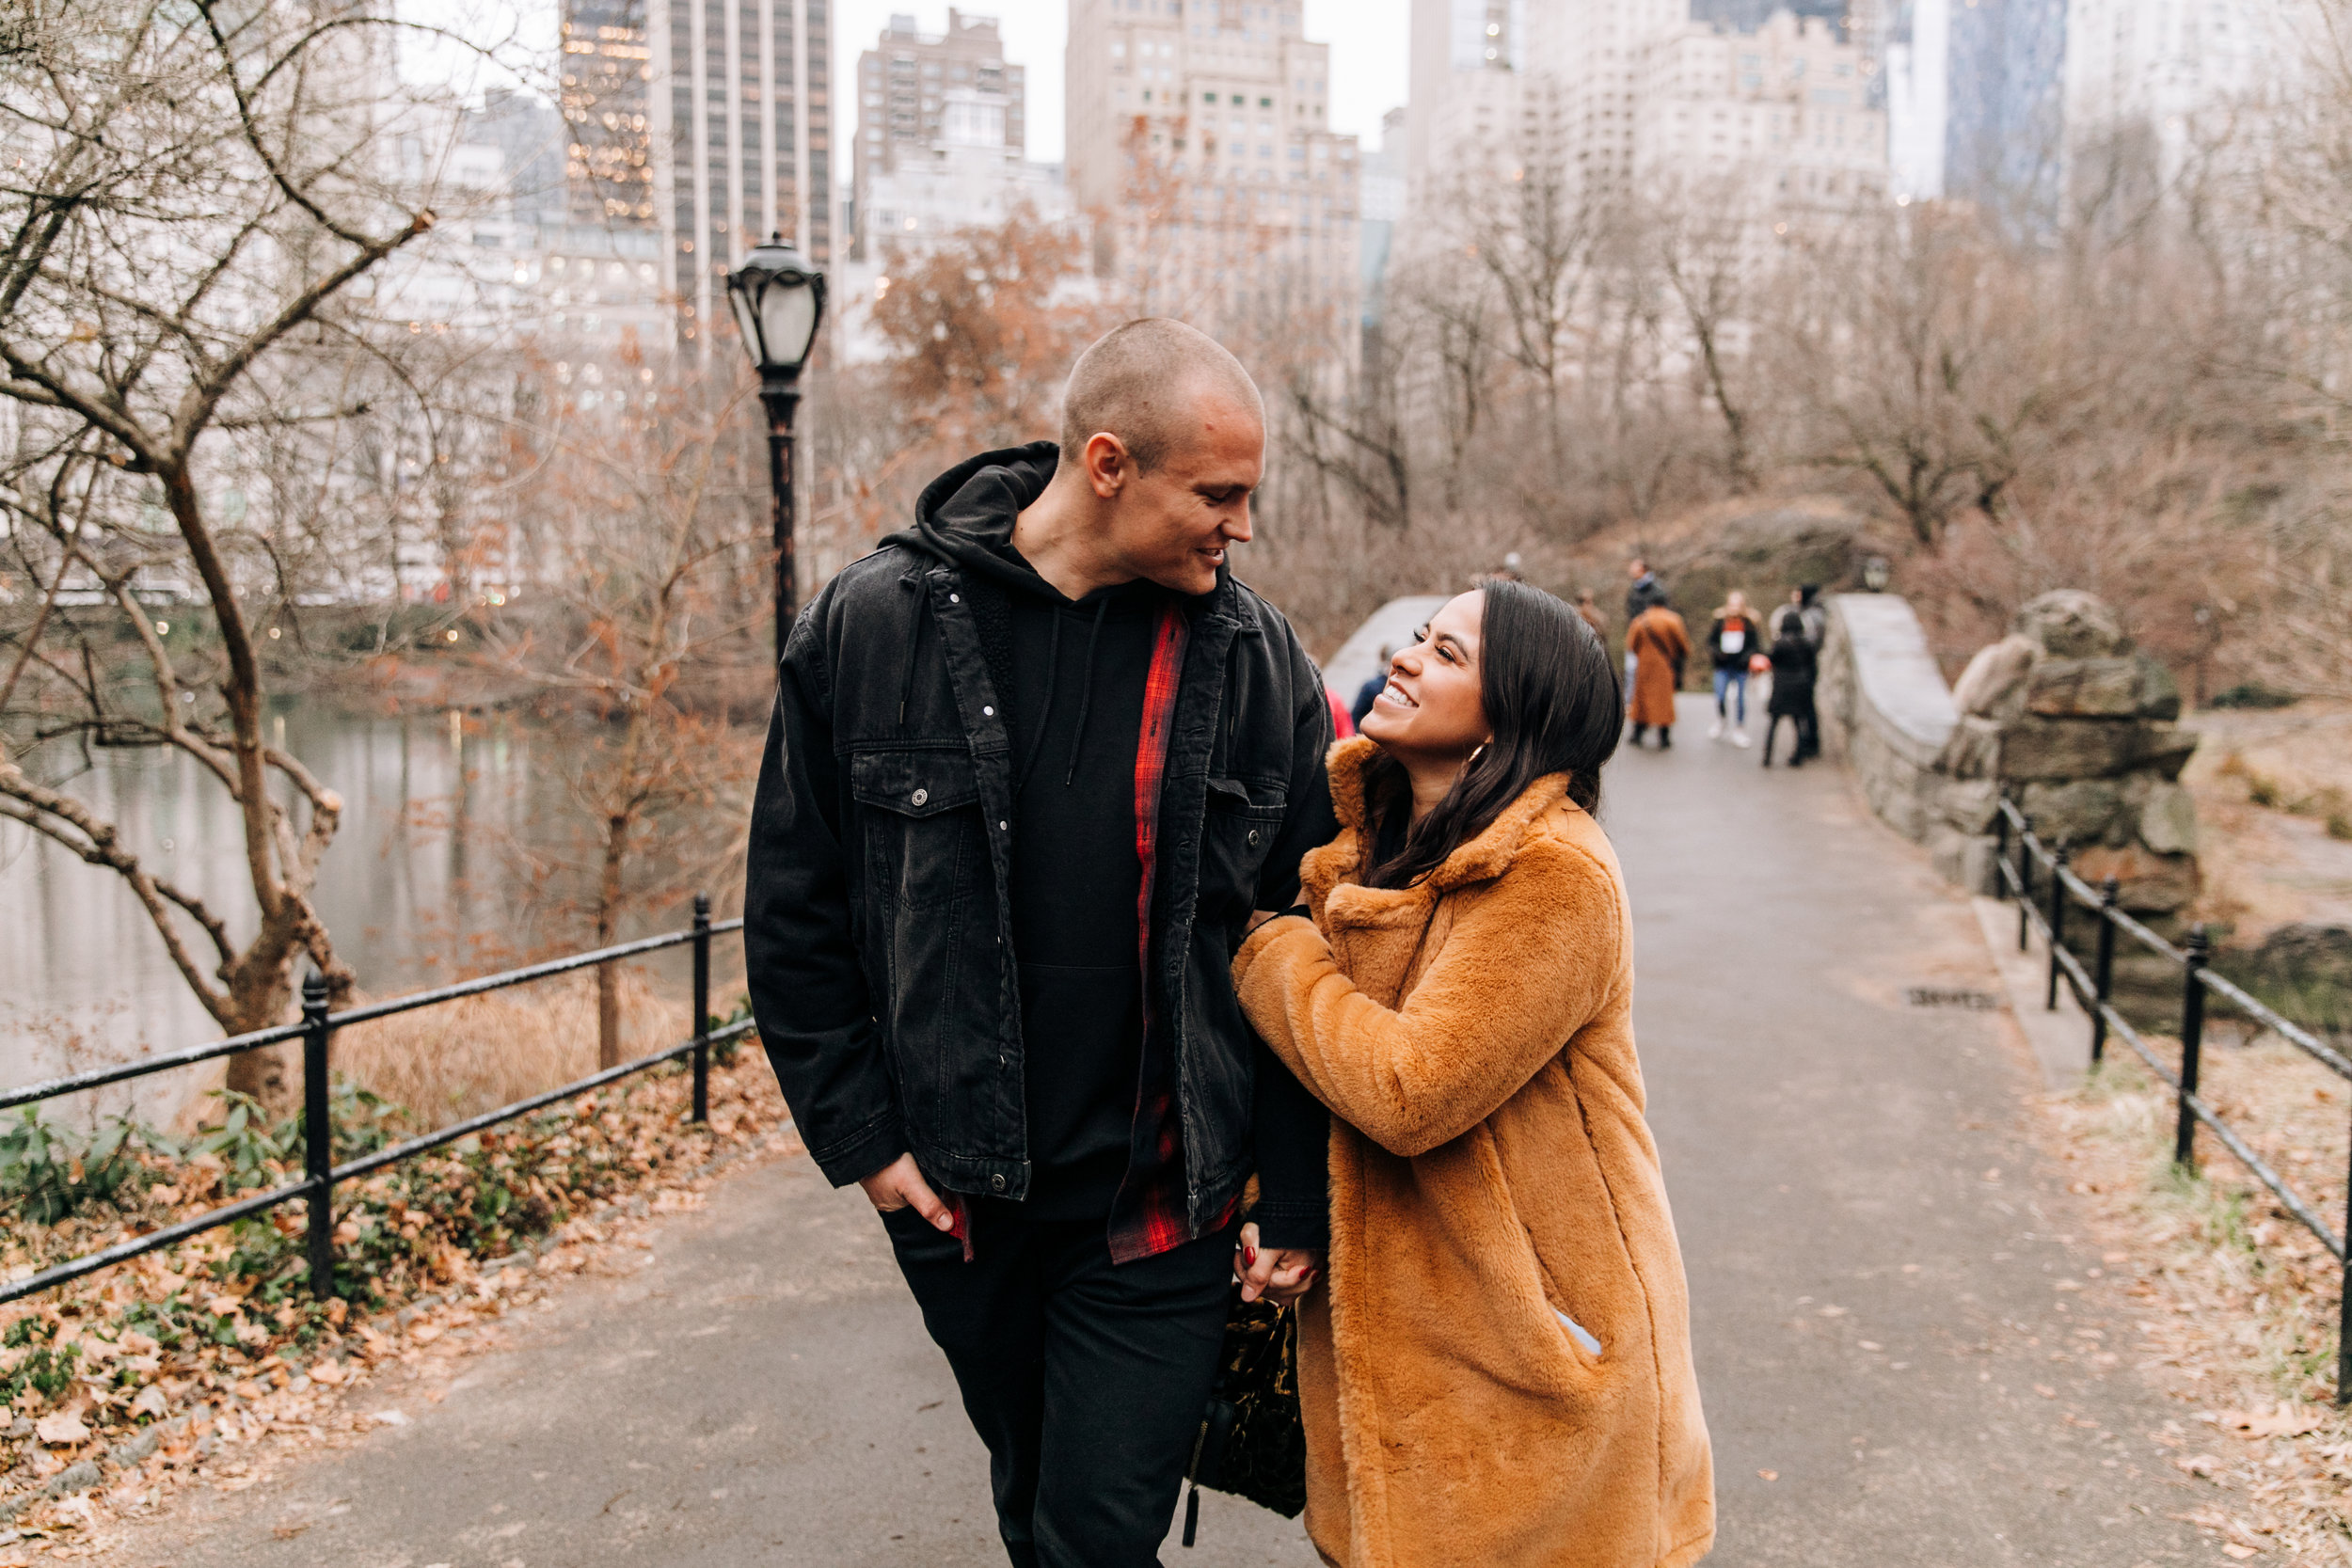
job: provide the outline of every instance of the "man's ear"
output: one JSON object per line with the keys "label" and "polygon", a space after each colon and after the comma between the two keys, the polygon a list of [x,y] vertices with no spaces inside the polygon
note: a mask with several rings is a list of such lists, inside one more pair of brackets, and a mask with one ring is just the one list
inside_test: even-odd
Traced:
{"label": "man's ear", "polygon": [[1090,486],[1098,498],[1107,500],[1117,498],[1136,470],[1133,459],[1120,437],[1108,432],[1098,432],[1089,437],[1082,451],[1082,467]]}

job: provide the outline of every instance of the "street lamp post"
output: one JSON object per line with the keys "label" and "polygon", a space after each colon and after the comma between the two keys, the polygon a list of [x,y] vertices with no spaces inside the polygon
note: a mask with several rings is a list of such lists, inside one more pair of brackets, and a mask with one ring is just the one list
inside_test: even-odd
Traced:
{"label": "street lamp post", "polygon": [[798,383],[821,319],[825,296],[825,277],[775,232],[770,241],[754,248],[741,266],[727,276],[728,294],[745,347],[761,377],[761,399],[768,417],[773,511],[772,532],[775,550],[775,642],[780,657],[796,610],[793,482],[793,418],[800,396]]}

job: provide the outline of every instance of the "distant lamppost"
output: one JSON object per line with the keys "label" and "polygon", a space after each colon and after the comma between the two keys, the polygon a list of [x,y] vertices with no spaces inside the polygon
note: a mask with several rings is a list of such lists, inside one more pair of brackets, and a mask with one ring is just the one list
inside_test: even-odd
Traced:
{"label": "distant lamppost", "polygon": [[800,398],[799,378],[814,341],[825,300],[825,277],[774,232],[769,242],[754,248],[741,266],[727,276],[729,296],[744,345],[762,379],[760,396],[768,416],[773,508],[772,533],[776,552],[775,641],[780,656],[796,610],[793,483],[793,416]]}

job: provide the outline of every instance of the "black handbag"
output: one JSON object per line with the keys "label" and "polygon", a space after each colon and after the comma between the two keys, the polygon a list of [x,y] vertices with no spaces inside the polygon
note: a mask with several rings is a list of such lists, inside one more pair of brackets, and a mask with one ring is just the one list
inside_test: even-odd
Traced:
{"label": "black handbag", "polygon": [[1306,1452],[1296,1378],[1296,1311],[1264,1301],[1243,1303],[1235,1282],[1217,1374],[1187,1471],[1190,1486],[1182,1544],[1195,1545],[1201,1487],[1242,1497],[1290,1519],[1303,1511],[1306,1492]]}

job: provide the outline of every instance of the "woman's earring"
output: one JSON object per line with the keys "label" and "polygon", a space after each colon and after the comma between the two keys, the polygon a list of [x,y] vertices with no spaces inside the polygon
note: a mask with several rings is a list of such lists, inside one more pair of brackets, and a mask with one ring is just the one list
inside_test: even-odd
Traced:
{"label": "woman's earring", "polygon": [[1489,741],[1482,741],[1473,751],[1464,764],[1466,769],[1475,764],[1486,749]]}

